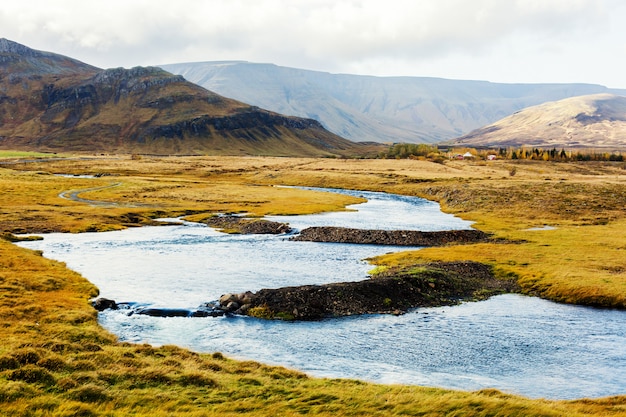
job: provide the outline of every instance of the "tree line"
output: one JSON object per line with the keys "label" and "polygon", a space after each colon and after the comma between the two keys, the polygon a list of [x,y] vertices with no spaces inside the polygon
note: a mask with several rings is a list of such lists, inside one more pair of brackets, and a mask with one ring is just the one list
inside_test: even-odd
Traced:
{"label": "tree line", "polygon": [[598,152],[594,150],[566,150],[564,149],[558,150],[554,148],[547,150],[540,148],[519,148],[515,149],[509,148],[500,148],[498,151],[498,157],[504,159],[522,159],[569,162],[574,161],[613,161],[624,162],[624,155],[619,152]]}
{"label": "tree line", "polygon": [[562,162],[581,161],[612,161],[621,162],[626,161],[622,152],[600,152],[593,150],[569,150],[553,148],[549,149],[521,147],[515,148],[482,149],[466,148],[439,148],[435,145],[398,143],[391,145],[388,150],[379,153],[378,157],[385,159],[427,159],[439,162],[449,158],[453,159],[468,152],[478,159],[488,159],[490,155],[495,155],[496,159],[515,160],[537,160]]}

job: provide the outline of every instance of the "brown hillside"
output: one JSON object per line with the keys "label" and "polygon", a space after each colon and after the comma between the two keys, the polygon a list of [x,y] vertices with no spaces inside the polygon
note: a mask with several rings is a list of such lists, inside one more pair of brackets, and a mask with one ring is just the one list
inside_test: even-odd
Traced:
{"label": "brown hillside", "polygon": [[359,145],[330,133],[314,120],[284,116],[223,97],[158,68],[149,67],[121,68],[102,70],[62,56],[33,50],[5,39],[0,39],[0,148],[61,152],[63,151],[168,154],[202,154],[316,156],[333,155],[358,151]]}
{"label": "brown hillside", "polygon": [[458,146],[483,147],[518,147],[522,146],[546,148],[590,148],[609,151],[618,150],[626,150],[626,97],[609,94],[596,94],[570,98],[527,108],[490,125],[483,127],[450,142]]}

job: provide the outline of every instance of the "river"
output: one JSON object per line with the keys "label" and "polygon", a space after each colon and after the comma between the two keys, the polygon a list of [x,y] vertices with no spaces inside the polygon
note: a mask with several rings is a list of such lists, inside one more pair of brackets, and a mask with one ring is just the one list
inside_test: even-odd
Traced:
{"label": "river", "polygon": [[[482,302],[466,303],[454,307],[420,308],[401,316],[373,315],[324,320],[317,322],[270,322],[246,317],[162,318],[127,314],[124,310],[99,313],[100,323],[123,341],[158,345],[173,344],[204,352],[220,351],[228,356],[298,369],[314,376],[362,379],[375,382],[412,384],[471,390],[493,387],[508,392],[535,398],[565,399],[626,394],[626,312],[557,304],[536,298],[517,295],[501,295]],[[194,308],[225,293],[293,285],[314,284],[365,279],[371,266],[363,259],[379,254],[408,248],[288,241],[285,236],[223,234],[203,225],[183,222],[179,225],[135,228],[122,231],[73,235],[49,233],[42,241],[22,242],[21,246],[42,250],[45,256],[62,261],[98,286],[103,297],[154,307]],[[351,207],[353,211],[307,216],[269,218],[287,222],[298,230],[310,226],[339,226],[390,230],[409,229],[429,231],[471,228],[471,223],[441,212],[437,204],[416,198],[377,193],[341,191],[366,197],[369,202]]]}

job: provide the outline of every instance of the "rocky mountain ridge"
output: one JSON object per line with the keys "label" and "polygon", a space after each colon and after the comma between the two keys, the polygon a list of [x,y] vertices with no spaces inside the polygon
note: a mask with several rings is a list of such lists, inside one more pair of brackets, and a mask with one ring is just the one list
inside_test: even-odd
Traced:
{"label": "rocky mountain ridge", "polygon": [[98,68],[92,66],[71,58],[49,52],[35,50],[23,45],[4,38],[0,38],[0,77],[7,76],[11,78],[20,77],[38,77],[46,75],[55,74],[60,75],[81,74],[98,71]]}
{"label": "rocky mountain ridge", "polygon": [[64,56],[38,51],[5,39],[0,39],[0,148],[61,152],[69,151],[91,152],[170,154],[218,154],[241,155],[314,156],[336,155],[357,150],[360,146],[329,132],[314,120],[286,116],[223,97],[157,67],[117,68],[102,70]]}

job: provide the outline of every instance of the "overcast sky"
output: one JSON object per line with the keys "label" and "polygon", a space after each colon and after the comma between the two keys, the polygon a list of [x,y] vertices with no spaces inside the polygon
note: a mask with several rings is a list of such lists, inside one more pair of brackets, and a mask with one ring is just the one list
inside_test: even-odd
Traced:
{"label": "overcast sky", "polygon": [[527,83],[552,82],[576,82],[600,84],[615,88],[626,88],[626,1],[620,0],[158,0],[40,0],[3,0],[0,9],[0,36],[37,49],[63,54],[102,68],[155,65],[171,63],[228,60],[242,60],[330,72],[387,76],[403,75]]}

